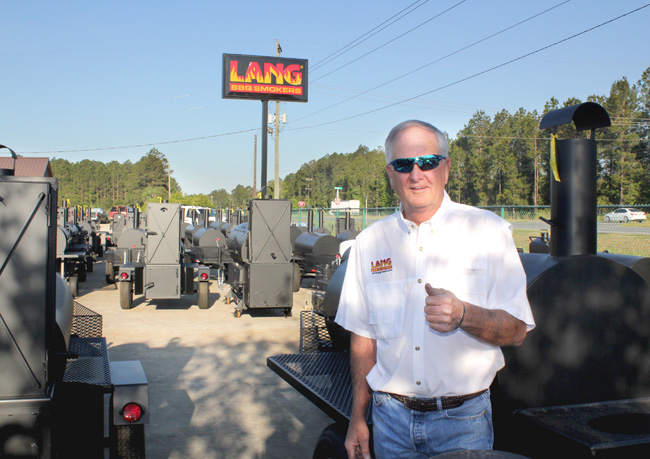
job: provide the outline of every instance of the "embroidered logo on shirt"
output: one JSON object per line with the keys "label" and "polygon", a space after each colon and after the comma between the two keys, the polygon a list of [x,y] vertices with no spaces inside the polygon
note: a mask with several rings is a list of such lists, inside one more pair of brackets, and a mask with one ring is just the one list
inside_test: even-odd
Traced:
{"label": "embroidered logo on shirt", "polygon": [[390,258],[380,260],[375,261],[377,262],[371,262],[371,273],[376,274],[388,272],[392,271],[392,263]]}

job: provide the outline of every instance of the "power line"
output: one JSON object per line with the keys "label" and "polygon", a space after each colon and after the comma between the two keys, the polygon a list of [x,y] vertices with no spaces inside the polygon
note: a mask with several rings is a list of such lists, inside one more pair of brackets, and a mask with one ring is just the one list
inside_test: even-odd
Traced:
{"label": "power line", "polygon": [[403,100],[398,102],[374,109],[369,111],[332,121],[315,125],[299,128],[287,128],[287,130],[296,130],[313,128],[345,121],[381,111],[419,98],[447,88],[469,80],[523,59],[530,56],[553,47],[587,33],[627,16],[639,11],[649,6],[649,4],[640,7],[597,25],[543,47],[487,69],[429,91],[423,93]]}
{"label": "power line", "polygon": [[[532,137],[510,136],[495,136],[472,134],[462,134],[464,135],[459,135],[453,140],[457,140],[461,138],[476,138],[480,139],[501,140],[527,140],[534,141],[532,140],[543,141],[549,141],[551,137]],[[617,142],[622,140],[620,138],[597,138],[596,140],[599,142]],[[650,142],[649,140],[645,139],[638,139],[623,139],[624,142],[628,143],[637,142]]]}
{"label": "power line", "polygon": [[71,153],[101,151],[148,147],[152,147],[160,145],[174,144],[220,137],[239,134],[249,132],[258,131],[259,127],[258,128],[250,129],[231,132],[200,137],[160,142],[125,146],[109,147],[84,149],[70,150],[47,151],[35,152],[21,152],[21,154],[46,154]]}
{"label": "power line", "polygon": [[461,1],[452,6],[438,14],[432,17],[420,24],[414,27],[383,44],[376,48],[343,65],[312,81],[312,83],[318,81],[347,66],[361,59],[378,50],[399,39],[443,15],[465,2],[466,0],[461,0]]}
{"label": "power line", "polygon": [[[426,0],[419,5],[392,22],[366,38],[362,40],[361,39],[390,21],[397,16],[408,10],[418,3],[423,0],[417,0],[417,1],[408,6],[385,21],[356,39],[342,47],[333,53],[323,59],[322,59],[310,67],[310,73],[314,71],[351,50],[352,49],[378,33],[391,25],[415,11],[430,0]],[[358,41],[358,43],[354,43]]]}
{"label": "power line", "polygon": [[296,122],[322,112],[337,106],[361,96],[412,74],[452,56],[490,39],[546,13],[560,6],[569,2],[571,0],[567,0],[532,16],[524,20],[514,24],[499,31],[483,38],[471,44],[452,52],[442,57],[417,68],[381,84],[363,92],[325,108],[294,120]]}

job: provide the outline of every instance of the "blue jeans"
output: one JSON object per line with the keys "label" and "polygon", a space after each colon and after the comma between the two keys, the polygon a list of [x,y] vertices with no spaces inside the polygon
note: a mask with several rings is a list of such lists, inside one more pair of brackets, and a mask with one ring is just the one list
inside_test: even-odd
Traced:
{"label": "blue jeans", "polygon": [[462,450],[488,450],[492,448],[494,438],[492,420],[492,411],[489,390],[478,397],[468,401],[458,408],[437,411],[421,412],[408,409],[400,402],[381,392],[374,392],[372,412],[374,451],[377,459],[403,459],[428,458],[440,453]]}

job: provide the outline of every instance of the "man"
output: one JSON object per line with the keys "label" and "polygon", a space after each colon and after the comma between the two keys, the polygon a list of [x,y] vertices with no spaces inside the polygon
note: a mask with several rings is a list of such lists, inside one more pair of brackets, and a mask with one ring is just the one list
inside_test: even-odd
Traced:
{"label": "man", "polygon": [[372,398],[374,451],[377,458],[425,458],[447,451],[470,449],[492,449],[493,439],[489,386],[505,362],[499,346],[520,345],[534,322],[526,294],[526,278],[512,238],[510,225],[492,213],[452,202],[444,189],[448,179],[451,161],[445,135],[432,125],[419,121],[406,121],[393,128],[386,140],[387,173],[392,187],[401,200],[400,211],[368,227],[359,235],[350,254],[336,321],[351,332],[350,356],[353,386],[353,405],[351,419],[345,443],[349,457],[370,458],[369,434],[364,415]]}

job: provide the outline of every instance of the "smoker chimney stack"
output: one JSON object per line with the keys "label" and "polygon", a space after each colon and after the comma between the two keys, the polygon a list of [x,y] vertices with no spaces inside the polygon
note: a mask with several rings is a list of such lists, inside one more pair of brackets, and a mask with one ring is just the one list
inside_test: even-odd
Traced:
{"label": "smoker chimney stack", "polygon": [[[603,107],[596,103],[588,102],[552,111],[546,114],[540,122],[540,129],[552,129],[555,148],[551,149],[556,158],[551,158],[551,163],[555,162],[556,166],[551,172],[551,220],[546,222],[551,225],[550,254],[554,256],[595,255],[597,251],[597,153],[595,137],[595,129],[612,125],[609,116]],[[577,130],[591,130],[590,138],[583,138],[559,140],[554,138],[558,126],[569,123],[573,121]]]}

